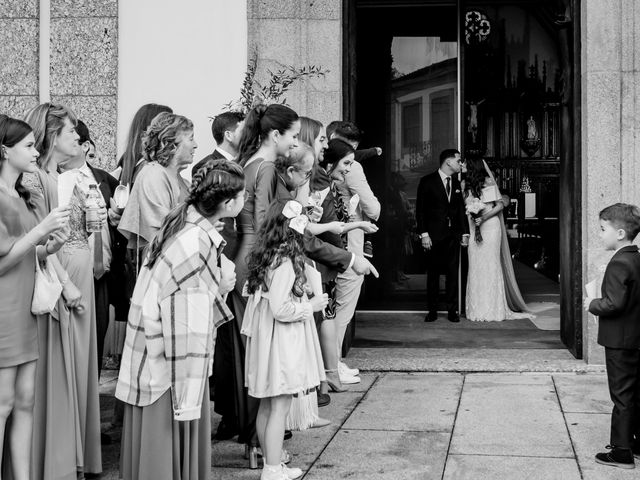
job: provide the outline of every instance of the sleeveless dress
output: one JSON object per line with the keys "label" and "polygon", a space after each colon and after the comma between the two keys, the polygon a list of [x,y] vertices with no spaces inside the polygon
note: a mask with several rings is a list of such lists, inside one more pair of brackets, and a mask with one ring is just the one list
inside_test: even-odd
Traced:
{"label": "sleeveless dress", "polygon": [[[480,229],[482,237],[481,243],[476,241],[474,232],[476,226],[474,220],[469,216],[470,239],[468,249],[469,264],[466,297],[466,317],[472,321],[499,321],[533,317],[528,313],[514,312],[509,308],[505,291],[505,285],[500,254],[502,238],[502,228],[500,216],[495,215],[481,224]],[[469,194],[465,200],[466,205],[479,199]],[[488,203],[480,213],[480,214],[490,211],[491,207]]]}

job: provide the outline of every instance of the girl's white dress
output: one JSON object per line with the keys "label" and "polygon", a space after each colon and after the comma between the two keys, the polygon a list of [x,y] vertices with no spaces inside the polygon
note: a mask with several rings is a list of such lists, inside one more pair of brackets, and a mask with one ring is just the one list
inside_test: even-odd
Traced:
{"label": "girl's white dress", "polygon": [[260,290],[249,296],[243,320],[242,333],[247,336],[245,360],[245,384],[251,397],[261,398],[305,392],[318,386],[321,380],[325,380],[323,362],[311,305],[306,294],[301,297],[293,296],[292,289],[295,279],[295,273],[290,259],[286,259],[275,269],[270,270],[267,276],[268,292]]}

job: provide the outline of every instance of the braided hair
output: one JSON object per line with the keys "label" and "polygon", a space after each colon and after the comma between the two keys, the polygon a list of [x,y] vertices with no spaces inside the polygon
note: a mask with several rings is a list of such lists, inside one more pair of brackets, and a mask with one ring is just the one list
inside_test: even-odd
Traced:
{"label": "braided hair", "polygon": [[210,161],[196,172],[193,178],[189,195],[186,200],[175,207],[164,220],[160,229],[150,245],[147,262],[147,267],[152,268],[161,254],[164,247],[169,240],[173,238],[185,227],[188,208],[192,205],[203,217],[211,217],[218,211],[222,203],[233,198],[245,188],[244,175],[242,168],[235,163],[224,159]]}
{"label": "braided hair", "polygon": [[168,166],[176,152],[181,134],[192,131],[194,127],[192,121],[183,116],[167,112],[160,112],[153,120],[143,135],[142,143],[144,159],[149,162],[156,161],[163,167]]}

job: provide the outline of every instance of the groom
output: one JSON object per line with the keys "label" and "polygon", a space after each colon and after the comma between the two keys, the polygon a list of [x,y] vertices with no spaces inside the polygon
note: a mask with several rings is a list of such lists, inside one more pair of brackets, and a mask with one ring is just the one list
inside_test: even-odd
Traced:
{"label": "groom", "polygon": [[417,226],[422,246],[427,254],[427,300],[428,312],[424,322],[432,322],[437,319],[439,283],[440,273],[446,274],[446,304],[449,322],[460,322],[457,309],[459,246],[468,246],[469,228],[465,213],[464,204],[460,183],[457,176],[462,167],[460,152],[454,149],[445,149],[440,155],[440,167],[437,171],[422,178],[417,189],[416,208]]}

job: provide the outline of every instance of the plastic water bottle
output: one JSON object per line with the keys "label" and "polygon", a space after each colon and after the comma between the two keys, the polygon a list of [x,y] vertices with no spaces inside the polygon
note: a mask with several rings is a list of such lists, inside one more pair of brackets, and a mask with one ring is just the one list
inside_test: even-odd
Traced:
{"label": "plastic water bottle", "polygon": [[100,213],[102,209],[101,204],[101,195],[97,188],[97,184],[91,184],[87,195],[85,204],[86,224],[86,228],[87,232],[100,232],[102,228],[102,224],[100,218]]}

